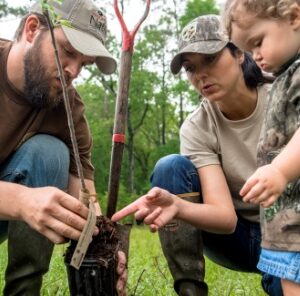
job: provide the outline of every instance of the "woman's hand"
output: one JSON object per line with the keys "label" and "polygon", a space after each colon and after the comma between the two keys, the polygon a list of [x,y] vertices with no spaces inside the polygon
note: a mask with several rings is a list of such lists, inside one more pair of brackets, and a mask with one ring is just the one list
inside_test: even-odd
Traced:
{"label": "woman's hand", "polygon": [[155,187],[153,188],[146,194],[116,213],[112,216],[111,220],[116,222],[125,217],[134,213],[135,219],[138,220],[143,220],[145,224],[149,225],[151,231],[154,232],[165,225],[170,221],[177,216],[179,209],[177,205],[178,197],[163,189]]}

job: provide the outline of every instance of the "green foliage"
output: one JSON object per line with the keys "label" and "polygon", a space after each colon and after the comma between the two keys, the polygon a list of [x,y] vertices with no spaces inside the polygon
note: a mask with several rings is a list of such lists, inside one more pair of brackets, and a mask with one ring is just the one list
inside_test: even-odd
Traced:
{"label": "green foliage", "polygon": [[[55,25],[62,25],[68,27],[72,27],[71,22],[66,20],[63,20],[60,15],[55,12],[53,6],[49,4],[47,0],[40,0],[41,4],[43,8],[43,12],[46,11],[48,11],[50,19],[53,23]],[[58,2],[56,3],[62,4],[63,0],[54,0],[54,2]]]}
{"label": "green foliage", "polygon": [[180,24],[182,29],[188,22],[201,15],[212,14],[219,14],[219,10],[216,6],[216,1],[214,0],[190,0],[189,2],[188,0],[185,10],[184,15],[180,17]]}
{"label": "green foliage", "polygon": [[14,8],[9,6],[6,0],[0,0],[0,19],[5,17],[9,15],[20,16],[24,15],[26,12],[26,8],[22,6],[23,7]]}
{"label": "green foliage", "polygon": [[99,84],[91,82],[78,85],[77,89],[84,101],[86,106],[86,114],[93,137],[92,161],[95,168],[95,180],[97,191],[101,195],[107,190],[109,167],[110,162],[112,137],[113,117],[108,115],[113,113],[114,103],[114,99],[111,95],[107,94]]}

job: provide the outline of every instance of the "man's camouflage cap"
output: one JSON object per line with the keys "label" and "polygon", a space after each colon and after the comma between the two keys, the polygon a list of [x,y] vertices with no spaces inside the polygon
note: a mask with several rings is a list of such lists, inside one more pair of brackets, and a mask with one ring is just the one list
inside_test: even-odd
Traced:
{"label": "man's camouflage cap", "polygon": [[204,16],[200,16],[195,19],[185,26],[181,33],[179,41],[179,50],[177,54],[172,59],[170,67],[173,74],[177,74],[180,70],[182,66],[182,53],[189,53],[212,54],[219,52],[230,42],[228,36],[222,28],[221,23],[220,17],[217,15],[206,15]]}

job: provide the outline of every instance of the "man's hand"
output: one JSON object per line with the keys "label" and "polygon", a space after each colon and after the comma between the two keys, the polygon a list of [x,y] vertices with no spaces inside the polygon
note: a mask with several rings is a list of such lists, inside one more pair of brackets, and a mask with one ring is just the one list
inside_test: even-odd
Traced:
{"label": "man's hand", "polygon": [[126,288],[127,280],[128,276],[127,269],[126,265],[127,267],[126,261],[127,263],[126,257],[124,252],[120,251],[118,251],[118,259],[117,270],[118,278],[116,286],[116,289],[118,293],[118,296],[125,296],[127,295]]}
{"label": "man's hand", "polygon": [[269,207],[278,199],[280,195],[284,190],[288,182],[284,175],[277,169],[275,165],[271,164],[260,167],[255,172],[252,176],[250,176],[240,191],[240,195],[243,197],[243,201],[252,203],[259,204],[264,207]]}
{"label": "man's hand", "polygon": [[[66,242],[66,238],[74,240],[78,240],[86,222],[88,215],[88,208],[81,203],[80,201],[68,194],[54,187],[32,188],[23,187],[23,191],[17,206],[22,220],[26,221],[31,227],[45,236],[54,243],[58,244]],[[95,236],[99,230],[95,227]]]}

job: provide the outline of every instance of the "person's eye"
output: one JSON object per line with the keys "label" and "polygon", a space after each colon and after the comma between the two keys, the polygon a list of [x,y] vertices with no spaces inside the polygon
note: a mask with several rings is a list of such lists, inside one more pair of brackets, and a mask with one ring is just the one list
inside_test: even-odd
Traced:
{"label": "person's eye", "polygon": [[213,63],[216,59],[218,55],[214,54],[216,55],[206,55],[204,58],[204,62],[205,64],[209,64]]}
{"label": "person's eye", "polygon": [[260,47],[262,43],[262,39],[259,39],[255,41],[254,44],[255,47]]}
{"label": "person's eye", "polygon": [[194,71],[194,67],[187,65],[188,66],[184,66],[185,71],[188,73],[193,73]]}
{"label": "person's eye", "polygon": [[66,47],[63,47],[63,50],[65,54],[69,56],[73,56],[74,54],[74,52],[70,50]]}

